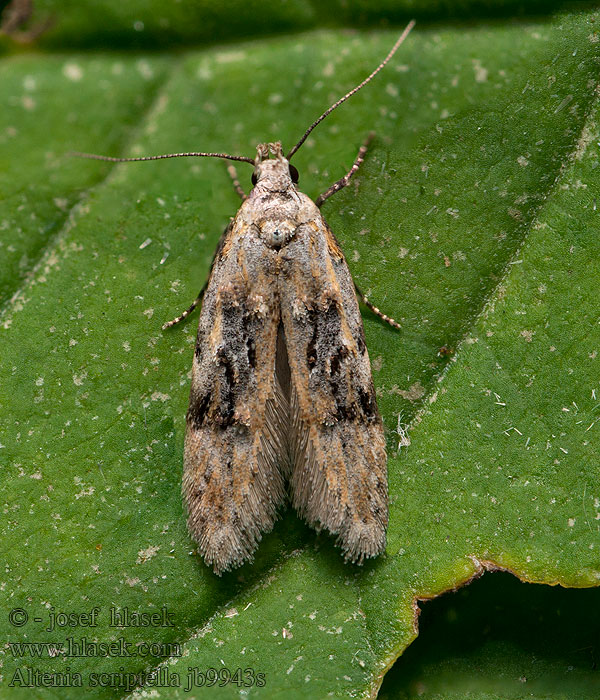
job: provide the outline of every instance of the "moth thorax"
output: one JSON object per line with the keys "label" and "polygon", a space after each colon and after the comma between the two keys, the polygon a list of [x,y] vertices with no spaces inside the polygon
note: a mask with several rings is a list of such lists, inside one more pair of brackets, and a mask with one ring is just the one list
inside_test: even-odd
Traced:
{"label": "moth thorax", "polygon": [[270,220],[268,219],[263,221],[259,227],[263,241],[270,247],[278,249],[288,244],[293,236],[296,228],[295,224],[288,220]]}

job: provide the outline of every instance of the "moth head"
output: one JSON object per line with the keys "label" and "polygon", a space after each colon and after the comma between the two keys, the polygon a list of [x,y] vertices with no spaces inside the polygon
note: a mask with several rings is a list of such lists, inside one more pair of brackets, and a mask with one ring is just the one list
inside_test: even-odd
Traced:
{"label": "moth head", "polygon": [[[280,141],[275,143],[263,144],[258,144],[254,171],[252,175],[252,183],[255,187],[260,181],[268,190],[284,190],[288,189],[293,185],[297,184],[299,177],[297,169],[292,165],[289,162],[283,154],[282,147]],[[269,156],[270,152],[275,156],[272,160]]]}
{"label": "moth head", "polygon": [[[136,157],[115,157],[79,152],[71,152],[71,156],[114,162],[150,161],[168,158],[189,157],[216,157],[228,160],[251,163],[254,167],[252,178],[253,187],[261,184],[265,190],[275,192],[285,192],[297,184],[299,178],[297,169],[289,162],[292,157],[304,143],[315,127],[333,111],[366,85],[383,69],[409,34],[415,23],[413,19],[407,26],[385,58],[370,75],[334,103],[311,124],[293,148],[284,157],[280,142],[258,145],[256,158],[213,152],[188,152]],[[273,159],[269,158],[269,153],[275,155]]]}

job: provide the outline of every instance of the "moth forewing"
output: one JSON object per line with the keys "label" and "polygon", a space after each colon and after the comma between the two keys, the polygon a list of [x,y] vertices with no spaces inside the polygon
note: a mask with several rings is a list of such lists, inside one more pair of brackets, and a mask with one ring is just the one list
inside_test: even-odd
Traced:
{"label": "moth forewing", "polygon": [[243,217],[243,207],[230,227],[215,261],[203,302],[194,357],[184,453],[183,493],[188,512],[188,526],[205,560],[217,573],[240,564],[251,556],[262,534],[272,528],[278,506],[283,503],[285,495],[283,475],[278,461],[284,436],[280,418],[287,410],[279,406],[283,395],[276,382],[275,362],[280,311],[275,288],[268,282],[274,278],[273,259],[260,253],[255,236]]}
{"label": "moth forewing", "polygon": [[382,421],[378,412],[361,317],[352,279],[341,250],[318,209],[305,195],[298,194],[304,202],[306,222],[299,224],[288,246],[279,283],[281,314],[291,374],[291,400],[294,447],[290,485],[292,504],[310,524],[336,535],[347,559],[357,562],[380,553],[385,548],[385,532],[388,520],[386,455]]}

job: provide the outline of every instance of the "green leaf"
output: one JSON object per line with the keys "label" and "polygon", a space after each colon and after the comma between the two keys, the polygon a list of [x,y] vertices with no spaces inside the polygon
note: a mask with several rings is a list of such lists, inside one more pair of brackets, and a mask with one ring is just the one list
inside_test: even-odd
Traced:
{"label": "green leaf", "polygon": [[[162,333],[160,326],[188,305],[204,282],[218,237],[239,204],[222,162],[206,159],[111,165],[58,157],[70,149],[131,155],[206,149],[252,155],[257,142],[279,139],[289,148],[316,116],[379,63],[400,31],[387,29],[368,35],[321,31],[167,55],[20,54],[3,58],[3,180],[9,196],[0,203],[5,304],[0,322],[0,461],[2,468],[4,591],[9,608],[24,608],[29,621],[21,628],[2,618],[3,638],[11,642],[95,641],[166,645],[112,655],[17,658],[15,648],[4,651],[3,697],[29,697],[30,690],[13,684],[15,669],[81,673],[87,697],[119,698],[139,685],[164,698],[184,697],[188,668],[254,668],[267,682],[244,690],[253,695],[318,697],[375,694],[385,671],[415,637],[414,600],[455,588],[486,568],[505,567],[525,580],[575,586],[597,586],[600,507],[597,439],[598,259],[597,13],[579,11],[541,20],[419,27],[378,79],[318,127],[295,158],[302,190],[315,197],[346,171],[367,131],[378,133],[356,182],[323,205],[323,213],[343,244],[356,281],[376,304],[403,324],[399,333],[364,311],[366,335],[388,441],[391,510],[387,554],[361,568],[344,565],[329,536],[314,534],[289,511],[260,545],[255,562],[218,580],[193,553],[180,500],[181,459],[195,321]],[[110,608],[155,614],[166,607],[173,625],[119,628],[110,625]],[[161,673],[180,674],[180,688],[154,688],[152,678],[96,677],[89,674],[149,671],[162,661]],[[48,631],[49,612],[84,613],[99,608],[97,627],[78,624]],[[41,697],[81,697],[81,688],[39,690]],[[244,689],[231,684],[210,691],[230,697]],[[242,162],[238,175],[248,189],[250,170]]]}
{"label": "green leaf", "polygon": [[0,112],[0,186],[2,194],[2,236],[0,243],[2,262],[0,269],[0,304],[13,294],[66,223],[70,211],[77,202],[87,197],[87,189],[97,184],[106,174],[108,168],[95,162],[83,169],[80,162],[64,157],[67,152],[73,149],[107,151],[120,149],[128,140],[140,117],[149,109],[157,90],[165,80],[169,59],[153,57],[133,58],[124,54],[104,57],[79,55],[37,56],[29,54],[5,58],[0,64],[0,76],[4,109]]}

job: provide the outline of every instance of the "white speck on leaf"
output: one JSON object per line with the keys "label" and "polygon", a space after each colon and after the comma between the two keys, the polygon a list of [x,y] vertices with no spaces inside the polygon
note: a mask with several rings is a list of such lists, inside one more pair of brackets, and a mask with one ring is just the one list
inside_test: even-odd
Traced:
{"label": "white speck on leaf", "polygon": [[87,488],[82,489],[79,493],[75,494],[75,499],[77,500],[85,496],[90,496],[95,492],[95,488],[92,486],[90,486]]}
{"label": "white speck on leaf", "polygon": [[473,59],[473,67],[475,74],[475,81],[479,83],[487,82],[488,77],[488,70],[481,65],[480,59]]}
{"label": "white speck on leaf", "polygon": [[149,546],[147,549],[138,551],[138,557],[136,561],[137,564],[141,564],[146,562],[153,558],[158,552],[161,546]]}
{"label": "white speck on leaf", "polygon": [[150,65],[147,61],[139,60],[136,65],[138,71],[144,80],[151,80],[154,76],[154,72]]}
{"label": "white speck on leaf", "polygon": [[236,62],[244,60],[246,57],[246,52],[242,51],[228,51],[219,53],[216,57],[216,61],[219,63],[224,64]]}
{"label": "white speck on leaf", "polygon": [[526,339],[527,342],[532,342],[533,335],[536,331],[527,330],[525,329],[520,332],[520,336]]}
{"label": "white speck on leaf", "polygon": [[83,70],[78,64],[70,62],[65,64],[62,71],[64,76],[68,79],[75,82],[80,81],[83,77]]}
{"label": "white speck on leaf", "polygon": [[73,377],[73,381],[76,386],[81,386],[86,378],[87,378],[87,371],[85,370],[79,374],[74,374]]}
{"label": "white speck on leaf", "polygon": [[323,75],[326,77],[330,77],[334,75],[335,71],[335,64],[331,61],[329,61],[325,66],[323,69]]}

